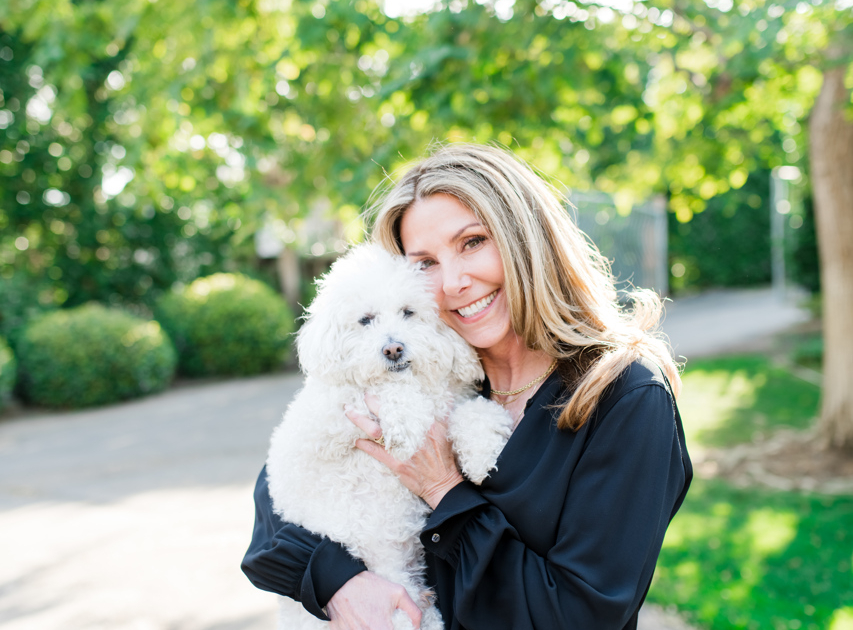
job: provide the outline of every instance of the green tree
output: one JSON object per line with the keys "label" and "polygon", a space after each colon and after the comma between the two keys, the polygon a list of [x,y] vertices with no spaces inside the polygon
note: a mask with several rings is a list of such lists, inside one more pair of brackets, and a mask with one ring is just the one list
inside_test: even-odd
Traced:
{"label": "green tree", "polygon": [[[626,2],[614,7],[563,0],[518,0],[514,3],[449,0],[436,10],[408,17],[388,17],[376,1],[201,0],[192,4],[160,1],[47,0],[25,3],[16,0],[0,8],[0,28],[7,39],[0,61],[13,87],[3,86],[6,135],[0,166],[4,185],[0,276],[22,268],[45,273],[54,301],[68,303],[106,294],[140,295],[140,283],[161,287],[219,263],[222,243],[238,246],[270,217],[286,223],[292,232],[310,212],[326,207],[358,232],[357,214],[373,188],[403,163],[422,154],[433,140],[500,141],[569,187],[593,187],[613,194],[620,212],[653,193],[666,192],[678,221],[687,222],[715,197],[743,186],[751,173],[791,164],[811,172],[823,268],[827,341],[824,428],[836,447],[853,443],[853,394],[837,383],[850,383],[853,335],[837,321],[850,311],[849,215],[853,203],[841,182],[849,180],[848,119],[830,114],[849,104],[850,0],[734,0]],[[122,228],[144,234],[152,227],[146,247],[139,247]],[[150,256],[163,263],[160,276],[152,273]]]}
{"label": "green tree", "polygon": [[8,31],[0,21],[0,82],[6,127],[0,143],[0,223],[4,232],[0,247],[0,280],[10,281],[13,274],[28,276],[38,290],[30,298],[45,304],[76,305],[92,299],[116,301],[145,301],[148,292],[168,288],[176,279],[193,279],[196,269],[216,259],[216,239],[177,239],[187,222],[178,212],[156,212],[151,199],[139,199],[131,192],[120,194],[134,167],[123,137],[114,127],[121,103],[105,87],[126,60],[122,54],[94,53],[95,44],[82,45],[94,29],[109,30],[96,15],[76,16],[87,28],[58,29],[69,34],[68,51],[53,51],[48,42],[28,42],[22,28]]}
{"label": "green tree", "polygon": [[752,171],[794,164],[811,173],[820,250],[826,339],[824,399],[820,427],[829,446],[853,449],[853,332],[848,314],[853,306],[853,213],[853,124],[851,120],[851,59],[853,55],[853,12],[848,1],[732,0],[693,2],[658,0],[652,3],[628,3],[621,13],[595,3],[518,1],[498,16],[496,6],[459,2],[402,24],[395,40],[400,45],[390,71],[370,87],[380,100],[374,110],[395,128],[394,140],[419,149],[425,137],[495,139],[518,146],[518,152],[569,185],[590,185],[614,194],[619,209],[628,210],[634,200],[664,189],[679,220],[687,222],[712,198],[743,186]]}
{"label": "green tree", "polygon": [[[718,0],[704,4],[669,0],[655,3],[665,9],[657,15],[658,28],[650,31],[661,43],[654,51],[660,56],[656,71],[658,114],[662,125],[682,111],[691,122],[679,138],[680,152],[687,146],[705,175],[689,188],[684,178],[670,185],[674,210],[688,218],[703,207],[704,200],[726,188],[725,173],[731,186],[739,185],[756,162],[771,166],[798,165],[810,175],[819,245],[825,343],[823,403],[819,428],[828,446],[853,450],[853,352],[853,331],[848,314],[853,306],[853,253],[849,245],[853,240],[853,107],[850,88],[853,83],[853,13],[849,2],[779,2]],[[671,156],[670,164],[686,163],[691,153]]]}

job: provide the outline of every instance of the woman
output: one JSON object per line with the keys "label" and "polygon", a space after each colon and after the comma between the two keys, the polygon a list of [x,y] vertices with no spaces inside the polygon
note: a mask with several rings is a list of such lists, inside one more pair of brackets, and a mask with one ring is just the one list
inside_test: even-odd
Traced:
{"label": "woman", "polygon": [[[457,470],[440,422],[435,423],[426,445],[409,462],[397,462],[373,440],[359,440],[357,446],[386,465],[434,509],[421,538],[427,551],[429,578],[448,629],[636,629],[638,612],[648,589],[667,525],[684,498],[693,474],[675,401],[681,379],[664,343],[648,331],[660,317],[660,301],[652,292],[634,292],[630,313],[620,308],[606,261],[572,223],[558,194],[521,162],[504,150],[478,145],[448,145],[412,168],[379,202],[372,236],[389,250],[404,254],[430,274],[441,317],[478,351],[487,377],[482,392],[505,407],[517,423],[491,477],[478,487],[465,480]],[[262,472],[256,491],[257,518],[253,540],[242,567],[255,585],[300,600],[307,609],[337,629],[391,629],[390,614],[399,607],[418,625],[419,611],[403,590],[370,573],[341,547],[273,516]],[[374,440],[381,436],[376,421],[352,414],[350,418]],[[382,417],[377,401],[369,400],[372,412]]]}

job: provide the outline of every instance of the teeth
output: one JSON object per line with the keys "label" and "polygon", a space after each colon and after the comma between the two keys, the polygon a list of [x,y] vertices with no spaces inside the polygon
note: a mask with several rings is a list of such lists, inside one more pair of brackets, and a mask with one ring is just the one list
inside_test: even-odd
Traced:
{"label": "teeth", "polygon": [[471,317],[482,311],[492,303],[497,293],[497,289],[495,292],[471,305],[458,309],[457,311],[462,317],[467,318]]}

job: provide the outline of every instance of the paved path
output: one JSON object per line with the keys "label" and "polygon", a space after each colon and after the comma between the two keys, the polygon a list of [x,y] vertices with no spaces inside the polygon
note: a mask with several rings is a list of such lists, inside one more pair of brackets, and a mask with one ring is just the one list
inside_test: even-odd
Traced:
{"label": "paved path", "polygon": [[[254,589],[237,568],[251,532],[253,514],[251,488],[264,456],[269,435],[302,380],[297,374],[282,374],[174,388],[166,393],[123,404],[72,413],[13,411],[0,418],[0,625],[7,630],[268,630],[274,626],[275,597]],[[676,352],[689,356],[710,352],[741,334],[754,317],[761,336],[787,327],[805,316],[795,308],[778,302],[767,292],[741,292],[699,297],[670,306],[664,328],[671,333]],[[650,606],[641,617],[642,630],[689,630],[686,625]]]}
{"label": "paved path", "polygon": [[801,306],[806,297],[798,291],[792,291],[782,298],[770,289],[748,289],[744,290],[718,290],[666,303],[663,329],[669,337],[675,355],[693,358],[737,350],[743,348],[759,347],[774,333],[785,330],[809,320],[811,316],[808,310]]}

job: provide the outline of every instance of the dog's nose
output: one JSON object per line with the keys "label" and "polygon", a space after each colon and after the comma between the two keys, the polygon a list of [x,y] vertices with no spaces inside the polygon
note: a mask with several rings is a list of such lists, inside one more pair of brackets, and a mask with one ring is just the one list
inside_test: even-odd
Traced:
{"label": "dog's nose", "polygon": [[390,342],[384,346],[382,350],[383,354],[388,360],[393,361],[398,361],[402,355],[404,350],[404,344],[397,342]]}

